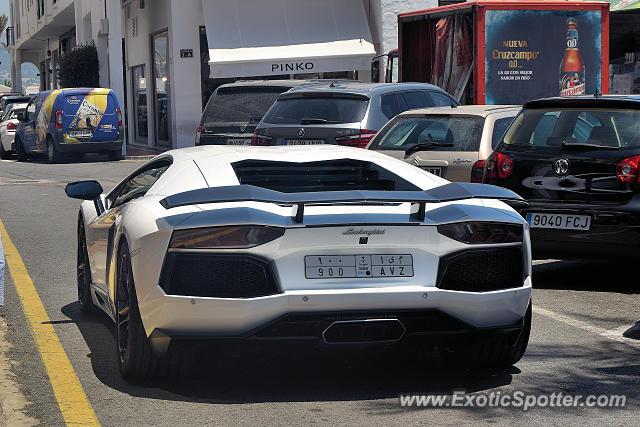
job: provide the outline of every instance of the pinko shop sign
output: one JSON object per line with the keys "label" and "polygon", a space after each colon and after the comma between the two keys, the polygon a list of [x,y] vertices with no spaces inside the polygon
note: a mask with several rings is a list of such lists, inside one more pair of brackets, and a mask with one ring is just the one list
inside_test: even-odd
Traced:
{"label": "pinko shop sign", "polygon": [[309,61],[305,62],[301,62],[279,63],[271,63],[271,72],[280,72],[284,73],[291,72],[306,72],[313,71],[315,67],[315,63]]}

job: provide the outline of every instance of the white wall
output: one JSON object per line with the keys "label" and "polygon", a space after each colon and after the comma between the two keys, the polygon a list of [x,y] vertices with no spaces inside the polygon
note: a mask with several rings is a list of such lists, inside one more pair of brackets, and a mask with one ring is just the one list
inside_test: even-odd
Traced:
{"label": "white wall", "polygon": [[[198,2],[190,7],[185,7],[184,2],[179,0],[171,0],[171,18],[169,40],[170,76],[171,82],[170,86],[173,147],[180,148],[194,145],[196,130],[199,124],[202,112],[201,101],[201,74],[199,26],[204,25],[202,3]],[[180,58],[180,49],[191,49],[193,53],[193,58]]]}

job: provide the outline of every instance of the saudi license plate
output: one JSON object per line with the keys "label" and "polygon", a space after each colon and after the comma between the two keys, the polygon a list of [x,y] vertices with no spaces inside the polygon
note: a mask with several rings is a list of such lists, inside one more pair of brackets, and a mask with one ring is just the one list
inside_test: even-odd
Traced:
{"label": "saudi license plate", "polygon": [[317,255],[305,256],[305,278],[310,279],[371,278],[383,278],[414,277],[413,268],[412,255],[408,254],[376,254],[374,255]]}
{"label": "saudi license plate", "polygon": [[284,145],[319,145],[324,144],[324,140],[318,139],[297,139],[293,140],[289,139],[285,139],[284,141]]}
{"label": "saudi license plate", "polygon": [[230,145],[235,145],[240,146],[251,145],[251,139],[243,138],[230,138],[228,139],[227,140],[227,144]]}
{"label": "saudi license plate", "polygon": [[442,168],[440,167],[423,167],[423,170],[440,177],[442,176]]}
{"label": "saudi license plate", "polygon": [[70,137],[78,137],[83,138],[88,137],[92,137],[93,133],[92,131],[86,130],[81,130],[79,131],[69,131],[68,133]]}
{"label": "saudi license plate", "polygon": [[586,231],[590,229],[591,216],[587,215],[556,214],[546,213],[527,213],[526,219],[531,228],[559,229],[570,230],[582,230]]}

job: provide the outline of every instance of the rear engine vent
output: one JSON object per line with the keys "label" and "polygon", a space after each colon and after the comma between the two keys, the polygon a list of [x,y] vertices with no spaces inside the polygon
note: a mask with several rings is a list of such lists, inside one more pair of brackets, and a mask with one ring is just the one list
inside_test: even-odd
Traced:
{"label": "rear engine vent", "polygon": [[438,274],[438,288],[450,290],[476,292],[481,292],[518,287],[522,286],[524,277],[522,247],[503,248],[474,250],[469,250],[452,254],[441,259]]}
{"label": "rear engine vent", "polygon": [[421,191],[418,187],[385,169],[370,162],[348,159],[333,160],[301,163],[257,160],[246,160],[237,162],[232,165],[240,184],[246,184],[286,193],[303,192],[366,190],[410,191]]}
{"label": "rear engine vent", "polygon": [[280,293],[268,262],[257,257],[246,255],[230,255],[176,252],[167,254],[161,278],[160,285],[167,294],[188,296],[230,298],[250,298]]}

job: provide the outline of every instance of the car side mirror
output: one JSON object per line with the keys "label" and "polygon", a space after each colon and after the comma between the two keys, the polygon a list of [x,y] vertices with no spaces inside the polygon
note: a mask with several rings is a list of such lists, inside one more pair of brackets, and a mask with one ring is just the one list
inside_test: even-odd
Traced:
{"label": "car side mirror", "polygon": [[103,192],[103,188],[97,181],[93,180],[88,180],[86,181],[78,181],[67,184],[65,188],[65,192],[68,197],[73,198],[85,200],[95,200],[100,198],[100,196]]}
{"label": "car side mirror", "polygon": [[98,215],[102,214],[105,210],[101,197],[103,190],[102,186],[96,180],[89,180],[85,181],[78,181],[66,184],[65,192],[68,197],[84,200],[93,200],[95,208]]}

